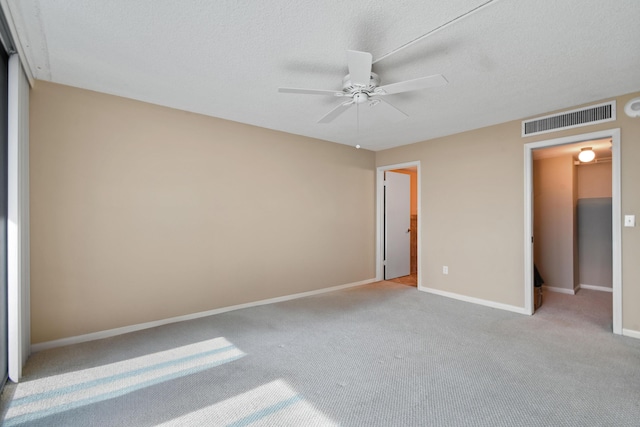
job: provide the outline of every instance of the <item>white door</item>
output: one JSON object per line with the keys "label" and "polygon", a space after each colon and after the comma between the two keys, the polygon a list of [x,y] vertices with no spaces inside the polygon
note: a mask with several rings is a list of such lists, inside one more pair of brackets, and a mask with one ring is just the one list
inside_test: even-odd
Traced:
{"label": "white door", "polygon": [[410,274],[410,175],[387,171],[385,175],[385,259],[384,280],[405,276]]}

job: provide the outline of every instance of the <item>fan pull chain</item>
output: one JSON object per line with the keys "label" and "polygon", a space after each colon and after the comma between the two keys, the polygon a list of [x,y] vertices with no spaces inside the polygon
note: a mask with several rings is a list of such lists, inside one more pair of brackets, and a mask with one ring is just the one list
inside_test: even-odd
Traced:
{"label": "fan pull chain", "polygon": [[360,130],[359,121],[360,117],[359,108],[360,103],[356,103],[356,109],[357,121],[356,119],[357,125],[357,132],[356,139],[359,139],[359,128]]}

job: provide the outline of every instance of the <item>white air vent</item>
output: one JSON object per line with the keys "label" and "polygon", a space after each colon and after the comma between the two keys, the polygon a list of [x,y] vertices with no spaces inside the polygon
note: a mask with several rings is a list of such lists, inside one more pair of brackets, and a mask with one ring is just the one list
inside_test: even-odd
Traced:
{"label": "white air vent", "polygon": [[609,102],[547,116],[540,117],[533,119],[522,121],[522,137],[546,133],[599,123],[607,122],[616,120],[616,105],[615,100]]}

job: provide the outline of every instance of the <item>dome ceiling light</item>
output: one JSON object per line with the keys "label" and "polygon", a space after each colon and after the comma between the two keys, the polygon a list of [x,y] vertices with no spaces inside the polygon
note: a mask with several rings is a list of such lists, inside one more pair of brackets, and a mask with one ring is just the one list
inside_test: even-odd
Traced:
{"label": "dome ceiling light", "polygon": [[586,148],[582,148],[578,156],[578,158],[581,162],[585,163],[593,161],[595,158],[595,153],[592,149],[592,147],[584,147]]}

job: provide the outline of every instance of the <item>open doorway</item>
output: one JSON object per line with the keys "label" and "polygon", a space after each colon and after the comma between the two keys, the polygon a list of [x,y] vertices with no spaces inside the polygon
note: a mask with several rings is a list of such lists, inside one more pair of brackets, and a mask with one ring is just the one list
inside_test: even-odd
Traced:
{"label": "open doorway", "polygon": [[[536,266],[545,283],[541,290],[547,297],[558,300],[553,294],[575,295],[581,289],[586,289],[585,294],[591,292],[609,292],[593,298],[609,304],[604,313],[608,313],[614,333],[621,333],[620,163],[619,154],[620,135],[618,129],[598,132],[539,142],[525,145],[526,217],[525,244],[525,308],[532,313],[540,301],[537,297],[540,288],[535,287],[534,272]],[[592,163],[579,162],[575,157],[587,145],[596,151],[596,160]]]}
{"label": "open doorway", "polygon": [[[534,276],[545,283],[540,287],[534,281],[534,310],[552,310],[568,314],[572,308],[579,310],[581,305],[589,307],[590,321],[609,328],[612,317],[612,171],[611,138],[600,140],[533,149],[533,180]],[[579,160],[578,154],[593,152],[594,159]],[[558,293],[579,298],[559,297]]]}
{"label": "open doorway", "polygon": [[377,173],[377,276],[379,280],[387,280],[406,285],[418,287],[420,282],[419,265],[419,212],[420,208],[419,197],[419,189],[420,175],[419,162],[412,162],[402,164],[379,167]]}

